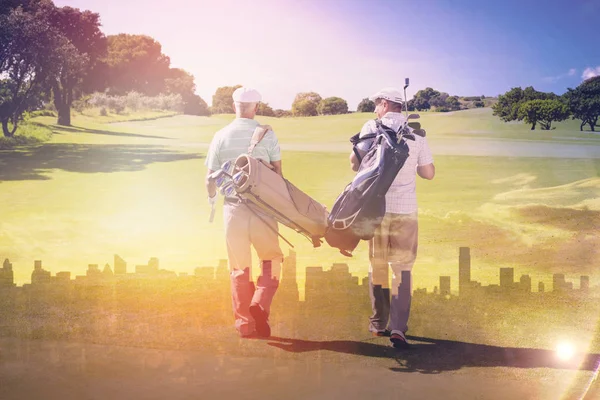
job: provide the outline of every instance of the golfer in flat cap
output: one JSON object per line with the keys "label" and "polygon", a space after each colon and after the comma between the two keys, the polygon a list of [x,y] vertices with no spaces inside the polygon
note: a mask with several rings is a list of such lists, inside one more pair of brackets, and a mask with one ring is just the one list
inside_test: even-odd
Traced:
{"label": "golfer in flat cap", "polygon": [[[369,288],[373,314],[370,318],[369,330],[376,336],[389,336],[394,347],[402,349],[409,347],[405,334],[408,329],[408,323],[411,301],[412,283],[411,271],[416,258],[418,241],[417,201],[416,196],[416,175],[429,180],[433,179],[435,172],[433,160],[426,138],[416,135],[414,141],[406,140],[409,147],[409,156],[404,165],[397,175],[386,195],[386,212],[382,222],[369,243]],[[405,121],[405,116],[401,113],[403,100],[401,92],[395,88],[384,88],[369,98],[375,102],[377,118],[385,125],[397,131]],[[371,120],[364,124],[360,134],[361,137],[377,131],[375,120]],[[368,151],[373,140],[365,140],[357,145],[361,157]],[[357,171],[360,164],[358,157],[352,151],[350,158],[352,169]],[[392,288],[390,301],[389,276],[390,267],[392,271]]]}
{"label": "golfer in flat cap", "polygon": [[[271,332],[268,320],[271,303],[278,287],[283,255],[279,245],[276,221],[267,215],[257,215],[235,197],[224,197],[224,210],[225,236],[230,274],[235,326],[241,337],[269,337]],[[208,168],[206,184],[210,204],[214,205],[217,196],[216,183],[208,176],[214,171],[220,169],[222,164],[228,161],[233,161],[239,156],[247,153],[253,133],[260,124],[254,119],[262,96],[256,90],[240,86],[232,95],[236,116],[235,120],[215,134],[209,148],[205,164]],[[270,129],[252,151],[252,157],[266,161],[280,176],[282,169],[280,149],[275,133]],[[251,266],[251,244],[256,251],[260,262],[261,272],[255,286],[252,281]]]}

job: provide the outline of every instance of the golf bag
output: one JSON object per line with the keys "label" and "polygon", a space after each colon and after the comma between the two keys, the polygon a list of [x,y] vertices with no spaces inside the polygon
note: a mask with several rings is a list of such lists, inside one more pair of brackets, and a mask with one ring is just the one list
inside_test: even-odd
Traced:
{"label": "golf bag", "polygon": [[328,213],[323,205],[314,200],[291,183],[275,172],[265,163],[249,155],[245,154],[238,157],[235,161],[233,184],[238,197],[244,200],[252,208],[272,217],[279,222],[304,235],[312,242],[314,247],[318,247],[321,243],[320,239],[324,236],[327,229],[327,221]]}
{"label": "golf bag", "polygon": [[[252,136],[248,153],[240,155],[233,162],[229,161],[225,162],[220,170],[214,172],[211,177],[225,197],[238,199],[261,219],[261,214],[269,216],[308,238],[312,242],[314,247],[319,247],[327,229],[327,221],[328,213],[324,206],[314,200],[280,175],[275,172],[269,163],[251,156],[253,150],[270,128],[269,126],[258,126]],[[284,240],[293,247],[286,239],[279,235]]]}
{"label": "golf bag", "polygon": [[[330,246],[338,248],[343,255],[351,256],[353,251],[361,240],[370,240],[381,223],[386,209],[385,196],[389,188],[409,156],[409,148],[406,140],[415,140],[413,133],[413,128],[404,123],[398,132],[384,125],[376,119],[377,132],[373,134],[369,134],[361,137],[357,133],[350,140],[354,147],[353,149],[360,162],[358,171],[352,182],[348,185],[336,200],[328,218],[328,228],[324,238]],[[372,144],[362,159],[356,148],[357,144],[366,140],[373,140]]]}

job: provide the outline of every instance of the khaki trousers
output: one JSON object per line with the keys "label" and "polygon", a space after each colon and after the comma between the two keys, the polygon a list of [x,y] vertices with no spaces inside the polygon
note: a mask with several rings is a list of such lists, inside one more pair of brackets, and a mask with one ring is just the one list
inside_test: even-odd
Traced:
{"label": "khaki trousers", "polygon": [[[231,284],[233,309],[235,318],[235,325],[240,335],[249,335],[255,331],[255,323],[249,312],[249,306],[253,303],[257,303],[269,314],[272,301],[279,284],[283,254],[280,248],[277,233],[277,222],[270,217],[259,214],[260,218],[251,211],[247,205],[239,203],[225,203],[224,212],[225,233]],[[255,286],[252,280],[252,270],[251,245],[256,251],[260,262],[261,272]]]}
{"label": "khaki trousers", "polygon": [[[381,331],[388,329],[394,333],[407,331],[411,300],[412,286],[412,280],[411,273],[416,257],[418,245],[418,224],[417,213],[407,214],[398,214],[386,213],[380,226],[376,231],[374,237],[369,244],[369,256],[370,260],[369,281],[370,296],[373,314],[370,318],[369,331]],[[392,277],[391,294],[389,286],[389,269],[392,269]]]}

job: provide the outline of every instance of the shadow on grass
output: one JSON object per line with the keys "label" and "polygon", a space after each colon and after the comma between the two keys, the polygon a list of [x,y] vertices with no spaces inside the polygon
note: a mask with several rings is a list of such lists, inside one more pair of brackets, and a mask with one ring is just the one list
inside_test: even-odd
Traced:
{"label": "shadow on grass", "polygon": [[458,370],[464,367],[496,367],[565,369],[594,371],[600,366],[600,354],[580,354],[567,361],[559,360],[554,351],[538,349],[502,347],[454,341],[409,336],[412,347],[408,350],[397,350],[389,346],[359,341],[313,341],[274,337],[269,338],[269,345],[287,351],[297,353],[325,350],[362,356],[386,358],[394,358],[400,366],[389,369],[398,372],[416,372],[433,374],[448,371]]}
{"label": "shadow on grass", "polygon": [[183,153],[167,149],[162,146],[142,145],[94,145],[72,144],[46,144],[42,146],[32,147],[17,151],[0,151],[0,181],[29,180],[46,180],[51,178],[44,174],[53,169],[59,169],[70,172],[91,173],[103,173],[127,171],[131,172],[144,170],[148,164],[160,162],[170,162],[202,158],[202,155],[195,153]]}
{"label": "shadow on grass", "polygon": [[111,131],[92,129],[74,126],[68,127],[56,125],[51,126],[53,133],[60,134],[60,131],[64,131],[78,133],[84,133],[104,135],[126,137],[150,138],[155,139],[167,139],[171,140],[172,138],[162,136],[148,135]]}

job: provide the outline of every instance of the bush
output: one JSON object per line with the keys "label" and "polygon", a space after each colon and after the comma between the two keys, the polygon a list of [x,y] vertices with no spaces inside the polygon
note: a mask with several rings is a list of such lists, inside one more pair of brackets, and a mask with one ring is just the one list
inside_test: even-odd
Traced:
{"label": "bush", "polygon": [[347,103],[344,99],[337,97],[330,97],[324,99],[320,101],[318,105],[317,110],[320,115],[333,115],[344,114],[348,112],[348,107]]}
{"label": "bush", "polygon": [[89,101],[91,97],[90,95],[86,95],[72,102],[72,107],[76,112],[81,113],[87,108],[89,108]]}
{"label": "bush", "polygon": [[135,92],[130,92],[124,96],[112,96],[105,93],[95,93],[91,95],[87,103],[93,107],[99,107],[114,111],[119,114],[128,109],[132,111],[155,110],[182,112],[184,111],[184,102],[180,94],[163,94],[152,97]]}
{"label": "bush", "polygon": [[485,107],[483,106],[485,105],[483,101],[476,101],[473,103],[474,107],[479,108]]}
{"label": "bush", "polygon": [[53,111],[46,109],[41,109],[43,110],[38,110],[30,112],[29,115],[31,117],[41,117],[45,116],[52,117],[57,117],[57,115],[55,111]]}
{"label": "bush", "polygon": [[195,95],[187,96],[184,100],[184,106],[183,110],[184,114],[188,115],[209,116],[210,112],[209,108],[206,102],[199,96],[194,94]]}
{"label": "bush", "polygon": [[293,116],[292,112],[288,110],[279,109],[275,109],[277,110],[274,110],[274,116],[279,118],[282,117],[289,117]]}
{"label": "bush", "polygon": [[357,112],[374,112],[375,108],[375,103],[367,98],[363,98],[357,107]]}
{"label": "bush", "polygon": [[257,112],[257,115],[264,116],[275,116],[275,112],[274,111],[268,104],[269,103],[264,103],[260,102],[259,105]]}
{"label": "bush", "polygon": [[296,95],[294,100],[292,104],[292,111],[293,115],[300,116],[316,116],[318,113],[317,108],[322,99],[320,95],[314,92],[303,92]]}
{"label": "bush", "polygon": [[106,116],[108,115],[107,111],[105,107],[101,107],[100,112],[100,116]]}

